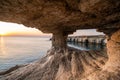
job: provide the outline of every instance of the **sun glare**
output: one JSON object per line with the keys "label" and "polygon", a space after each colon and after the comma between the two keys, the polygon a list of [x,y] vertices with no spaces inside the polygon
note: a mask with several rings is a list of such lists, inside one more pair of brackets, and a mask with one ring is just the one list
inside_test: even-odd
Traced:
{"label": "sun glare", "polygon": [[11,23],[5,22],[1,22],[0,20],[0,36],[4,36],[15,35],[31,35],[36,36],[43,35],[43,33],[37,29],[33,28],[29,28],[24,26],[25,25]]}
{"label": "sun glare", "polygon": [[3,36],[7,34],[6,32],[0,32],[0,35]]}

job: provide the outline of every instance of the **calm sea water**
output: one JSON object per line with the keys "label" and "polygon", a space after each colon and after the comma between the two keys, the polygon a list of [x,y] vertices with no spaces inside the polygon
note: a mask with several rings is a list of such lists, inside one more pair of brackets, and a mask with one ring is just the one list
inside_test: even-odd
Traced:
{"label": "calm sea water", "polygon": [[106,48],[106,46],[105,45],[95,44],[90,44],[86,45],[85,43],[78,43],[72,42],[68,42],[68,46],[73,47],[80,50],[88,50],[86,51],[91,50],[102,50]]}
{"label": "calm sea water", "polygon": [[45,55],[47,51],[51,46],[51,41],[49,41],[49,38],[33,37],[0,37],[0,70],[4,70],[9,68],[18,64],[24,64],[29,63],[36,60],[36,59],[40,58]]}
{"label": "calm sea water", "polygon": [[[32,62],[42,57],[46,54],[47,50],[50,49],[51,45],[51,41],[49,39],[51,38],[35,37],[0,37],[0,71],[7,69],[16,65],[25,64]],[[102,47],[98,45],[90,45],[86,46],[85,44],[77,43],[68,43],[69,46],[72,47],[82,50],[99,50],[103,48],[104,47]]]}

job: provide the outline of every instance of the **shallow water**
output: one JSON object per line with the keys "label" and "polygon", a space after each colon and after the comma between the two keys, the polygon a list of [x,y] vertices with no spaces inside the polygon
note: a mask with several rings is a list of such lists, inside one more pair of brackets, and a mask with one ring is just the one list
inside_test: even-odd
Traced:
{"label": "shallow water", "polygon": [[73,47],[77,49],[84,50],[88,50],[86,51],[91,50],[103,50],[106,46],[105,45],[95,44],[91,44],[79,43],[72,42],[68,42],[68,46]]}

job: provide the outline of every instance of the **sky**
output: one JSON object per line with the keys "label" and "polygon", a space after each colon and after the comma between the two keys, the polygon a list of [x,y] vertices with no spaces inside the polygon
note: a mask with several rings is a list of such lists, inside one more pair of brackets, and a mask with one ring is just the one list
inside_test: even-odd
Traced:
{"label": "sky", "polygon": [[[39,30],[35,28],[30,28],[23,26],[25,25],[13,23],[3,22],[0,21],[0,35],[5,36],[50,36],[50,34],[44,34]],[[75,31],[73,35],[79,36],[80,35],[103,35],[103,33],[99,33],[95,31],[97,30],[93,29],[88,29],[86,30],[77,30],[76,33]]]}
{"label": "sky", "polygon": [[0,21],[0,35],[7,36],[36,36],[47,35],[45,34],[44,34],[39,30],[35,28],[30,28],[23,26],[25,25],[13,23],[3,22]]}

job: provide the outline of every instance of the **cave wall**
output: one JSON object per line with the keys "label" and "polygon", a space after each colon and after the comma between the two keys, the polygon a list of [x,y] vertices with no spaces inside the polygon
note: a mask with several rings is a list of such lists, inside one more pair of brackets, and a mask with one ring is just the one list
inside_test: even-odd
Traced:
{"label": "cave wall", "polygon": [[[112,71],[119,71],[120,69],[120,29],[118,30],[117,30],[113,33],[112,34],[107,42],[107,53],[109,58],[107,64],[106,62],[106,66],[103,68],[109,70],[112,72]],[[116,69],[117,69],[118,70],[116,70]]]}
{"label": "cave wall", "polygon": [[106,29],[115,28],[119,29],[120,27],[120,5],[120,1],[118,0],[73,0],[33,0],[0,0],[0,20],[2,21],[13,22],[25,25],[25,26],[38,28],[44,32],[49,33],[55,33],[60,30],[64,32],[73,32],[78,29]]}

